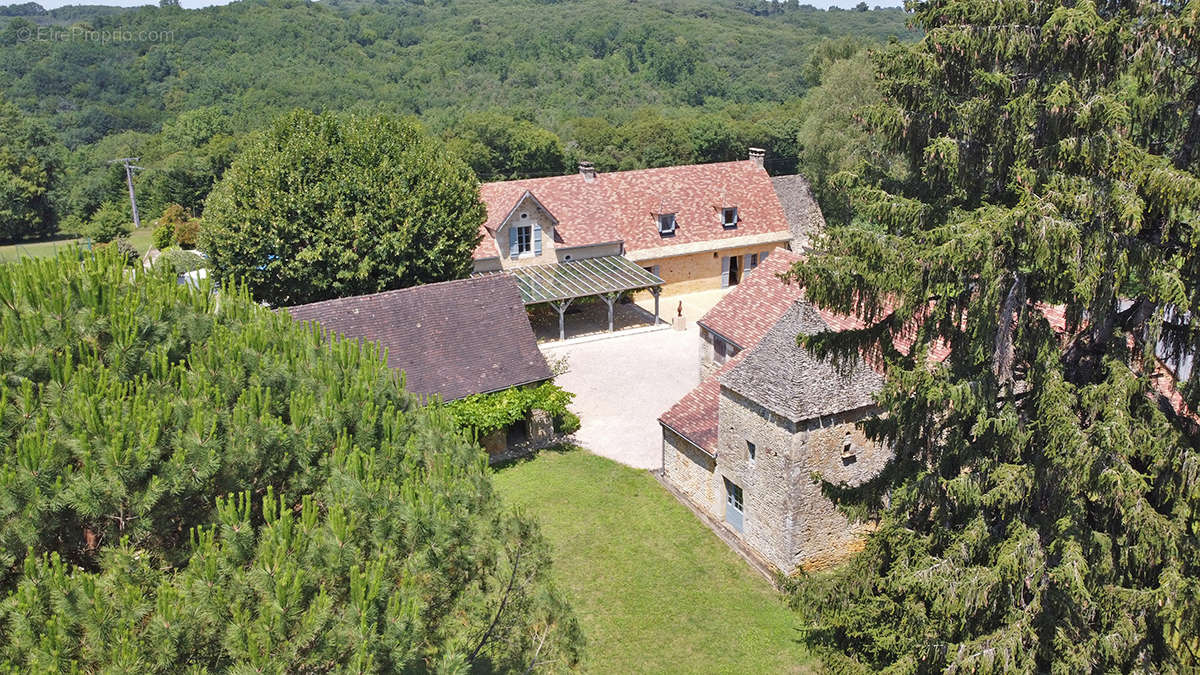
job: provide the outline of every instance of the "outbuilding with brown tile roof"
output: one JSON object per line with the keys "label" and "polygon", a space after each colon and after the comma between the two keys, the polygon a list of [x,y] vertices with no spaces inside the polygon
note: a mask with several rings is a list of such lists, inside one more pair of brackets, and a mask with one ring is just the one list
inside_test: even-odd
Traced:
{"label": "outbuilding with brown tile roof", "polygon": [[325,301],[287,308],[296,320],[318,322],[324,330],[347,337],[378,342],[387,352],[388,365],[405,373],[407,390],[421,395],[438,395],[445,401],[548,380],[553,376],[537,345],[516,281],[508,274],[497,274]]}

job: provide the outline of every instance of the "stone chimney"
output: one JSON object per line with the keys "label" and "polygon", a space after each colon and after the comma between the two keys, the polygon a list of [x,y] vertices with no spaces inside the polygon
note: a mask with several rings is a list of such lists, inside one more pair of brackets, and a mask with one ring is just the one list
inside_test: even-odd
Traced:
{"label": "stone chimney", "polygon": [[586,182],[590,183],[594,181],[596,177],[596,172],[593,163],[589,161],[581,161],[579,164],[579,171]]}
{"label": "stone chimney", "polygon": [[765,153],[765,149],[751,147],[749,150],[749,160],[762,168],[764,164]]}

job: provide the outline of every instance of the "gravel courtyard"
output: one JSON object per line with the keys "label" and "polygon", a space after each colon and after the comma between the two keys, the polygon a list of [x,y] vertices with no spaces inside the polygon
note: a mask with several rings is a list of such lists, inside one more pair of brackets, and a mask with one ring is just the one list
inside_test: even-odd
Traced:
{"label": "gravel courtyard", "polygon": [[555,378],[558,385],[577,395],[571,407],[581,417],[582,425],[576,437],[580,445],[597,454],[637,468],[661,469],[661,431],[656,418],[699,383],[699,330],[692,321],[685,332],[668,329],[634,333],[566,345],[544,344],[541,348],[549,361],[567,356],[569,371]]}

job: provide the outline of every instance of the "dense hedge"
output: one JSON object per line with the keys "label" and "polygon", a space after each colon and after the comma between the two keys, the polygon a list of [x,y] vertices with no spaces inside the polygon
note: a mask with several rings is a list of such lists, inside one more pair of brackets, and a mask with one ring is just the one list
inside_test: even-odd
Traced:
{"label": "dense hedge", "polygon": [[113,255],[81,260],[65,257],[0,266],[0,591],[0,669],[158,671],[245,668],[276,670],[522,669],[537,663],[574,664],[581,640],[572,615],[546,581],[547,549],[531,523],[503,510],[489,483],[485,456],[458,431],[445,411],[418,407],[375,352],[334,340],[252,303],[244,292],[191,291],[168,272],[133,275]]}

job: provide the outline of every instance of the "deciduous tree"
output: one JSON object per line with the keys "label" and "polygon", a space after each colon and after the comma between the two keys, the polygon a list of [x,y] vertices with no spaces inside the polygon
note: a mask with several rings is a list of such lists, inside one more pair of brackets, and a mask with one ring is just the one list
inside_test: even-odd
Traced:
{"label": "deciduous tree", "polygon": [[56,231],[56,217],[51,205],[50,194],[59,172],[59,160],[54,142],[48,130],[21,114],[17,108],[0,100],[0,241],[11,241],[48,236]]}
{"label": "deciduous tree", "polygon": [[255,297],[278,307],[465,277],[472,271],[472,255],[485,214],[473,172],[412,122],[388,117],[346,117],[297,111],[280,118],[236,159],[207,200],[199,245],[211,258],[215,275],[224,283],[243,280]]}

